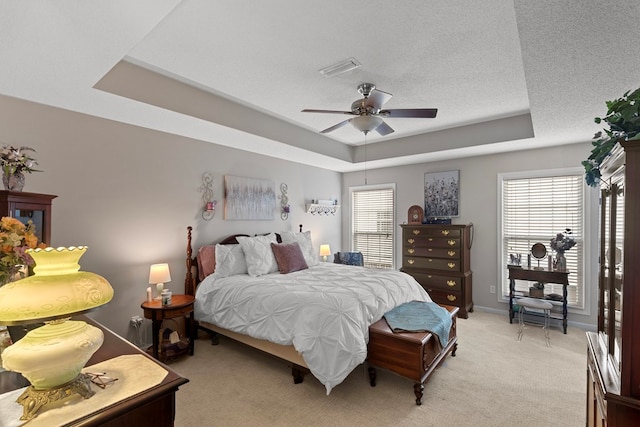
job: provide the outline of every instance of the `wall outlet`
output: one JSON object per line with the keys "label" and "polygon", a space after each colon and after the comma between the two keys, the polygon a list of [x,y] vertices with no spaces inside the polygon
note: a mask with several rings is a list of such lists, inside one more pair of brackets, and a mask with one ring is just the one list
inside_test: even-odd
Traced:
{"label": "wall outlet", "polygon": [[496,287],[495,285],[491,285],[489,290],[490,292],[490,294],[495,294],[496,292]]}

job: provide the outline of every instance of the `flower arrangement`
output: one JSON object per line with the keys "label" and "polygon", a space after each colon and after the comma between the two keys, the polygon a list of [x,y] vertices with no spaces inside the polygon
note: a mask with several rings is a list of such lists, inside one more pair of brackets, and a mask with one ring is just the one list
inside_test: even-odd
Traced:
{"label": "flower arrangement", "polygon": [[0,151],[0,164],[5,175],[11,175],[17,172],[40,172],[33,167],[37,165],[36,160],[30,156],[27,152],[36,152],[33,148],[25,146],[17,148],[12,146],[4,145]]}
{"label": "flower arrangement", "polygon": [[31,220],[26,224],[12,217],[2,217],[0,220],[0,284],[6,283],[12,280],[15,275],[25,266],[32,266],[34,262],[31,256],[25,252],[29,248],[33,249],[38,247],[45,248],[46,244],[42,243],[38,243],[38,239],[35,233],[35,226]]}
{"label": "flower arrangement", "polygon": [[550,244],[551,248],[559,254],[564,254],[564,252],[572,248],[576,244],[575,240],[571,236],[571,229],[567,228],[562,232],[557,234],[555,238],[551,239]]}

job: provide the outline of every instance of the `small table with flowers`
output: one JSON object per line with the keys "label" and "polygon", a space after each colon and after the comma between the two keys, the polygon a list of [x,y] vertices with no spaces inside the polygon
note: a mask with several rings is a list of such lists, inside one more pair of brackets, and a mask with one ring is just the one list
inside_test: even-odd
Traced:
{"label": "small table with flowers", "polygon": [[564,335],[567,333],[567,287],[569,284],[568,279],[569,271],[552,271],[545,269],[531,269],[518,266],[508,265],[509,275],[509,319],[511,324],[514,317],[513,303],[515,298],[517,304],[517,299],[514,294],[515,290],[515,280],[523,280],[547,283],[563,284],[562,307],[562,322]]}

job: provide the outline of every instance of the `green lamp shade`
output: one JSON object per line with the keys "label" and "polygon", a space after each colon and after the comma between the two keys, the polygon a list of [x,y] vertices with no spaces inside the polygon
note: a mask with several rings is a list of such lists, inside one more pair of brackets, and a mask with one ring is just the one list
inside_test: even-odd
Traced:
{"label": "green lamp shade", "polygon": [[35,262],[34,275],[25,278],[5,285],[0,288],[0,324],[10,325],[55,319],[74,314],[84,313],[107,303],[112,299],[114,292],[108,281],[100,275],[90,272],[80,271],[79,259],[87,250],[87,246],[67,247],[26,250]]}

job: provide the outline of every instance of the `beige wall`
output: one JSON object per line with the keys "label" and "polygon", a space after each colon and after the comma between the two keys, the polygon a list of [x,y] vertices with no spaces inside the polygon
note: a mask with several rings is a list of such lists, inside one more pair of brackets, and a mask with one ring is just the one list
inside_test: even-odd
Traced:
{"label": "beige wall", "polygon": [[[142,315],[140,307],[146,292],[150,264],[169,262],[172,280],[167,286],[175,293],[183,293],[185,270],[186,226],[194,226],[194,247],[215,241],[234,233],[260,233],[298,228],[298,224],[311,231],[315,247],[328,242],[336,251],[340,248],[341,216],[319,217],[304,213],[305,200],[340,197],[341,173],[334,172],[137,127],[0,96],[0,144],[27,145],[37,149],[35,156],[43,172],[28,175],[25,191],[58,195],[53,204],[52,246],[88,245],[89,249],[81,261],[82,269],[104,275],[116,290],[112,303],[91,315],[122,336],[129,336],[129,320],[132,315]],[[223,221],[223,178],[225,174],[274,180],[278,195],[280,183],[286,182],[292,211],[287,221],[282,221],[276,212],[272,221]],[[215,197],[219,203],[219,210],[212,222],[201,219],[201,176],[206,171],[213,173]]]}
{"label": "beige wall", "polygon": [[[499,289],[499,273],[497,263],[498,208],[497,187],[498,174],[507,172],[552,169],[570,167],[580,167],[580,162],[588,157],[591,146],[589,142],[552,148],[521,151],[503,154],[468,158],[372,170],[367,171],[367,184],[396,183],[396,222],[400,224],[407,220],[407,210],[411,205],[424,203],[424,173],[452,170],[460,170],[460,217],[453,219],[453,223],[473,223],[475,232],[471,255],[471,265],[473,273],[473,298],[476,306],[495,311],[504,311],[506,317],[507,304],[499,301],[499,294],[489,294],[489,287],[495,285]],[[597,190],[590,207],[590,229],[586,233],[592,256],[589,270],[585,285],[590,287],[587,313],[577,314],[570,312],[569,321],[582,326],[593,326],[596,322],[597,255],[595,251],[597,243]],[[344,174],[342,196],[344,201],[343,218],[344,226],[343,247],[349,247],[348,234],[349,187],[364,185],[363,172]],[[396,238],[396,266],[401,266],[401,239]]]}

